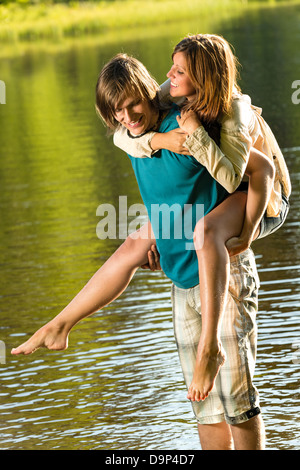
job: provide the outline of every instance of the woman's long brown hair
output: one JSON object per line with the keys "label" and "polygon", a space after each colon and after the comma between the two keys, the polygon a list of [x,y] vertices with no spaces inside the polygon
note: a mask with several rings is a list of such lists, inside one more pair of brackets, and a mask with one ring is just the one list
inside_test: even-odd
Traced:
{"label": "woman's long brown hair", "polygon": [[221,36],[206,34],[189,35],[178,43],[174,48],[173,55],[182,51],[185,55],[187,63],[187,72],[196,92],[195,98],[187,103],[185,107],[186,111],[191,110],[197,113],[202,122],[209,125],[218,120],[223,113],[227,114],[230,110],[234,88],[239,89],[237,82],[237,69],[238,63],[237,59],[234,55],[228,42]]}

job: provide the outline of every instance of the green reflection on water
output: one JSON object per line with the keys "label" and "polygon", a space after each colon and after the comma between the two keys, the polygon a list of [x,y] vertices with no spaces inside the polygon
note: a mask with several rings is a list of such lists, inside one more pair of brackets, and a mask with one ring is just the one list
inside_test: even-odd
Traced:
{"label": "green reflection on water", "polygon": [[[224,35],[234,46],[243,67],[241,73],[243,90],[252,96],[254,103],[262,107],[283,148],[299,147],[299,109],[291,100],[291,84],[299,75],[299,7],[251,11],[244,17],[236,12],[207,20],[167,26],[163,30],[149,29],[115,39],[96,38],[71,42],[67,47],[38,46],[21,55],[1,59],[1,78],[7,85],[7,104],[0,107],[1,125],[0,215],[1,271],[1,339],[7,344],[7,351],[25,338],[55,314],[71,299],[121,241],[117,240],[99,240],[96,236],[96,209],[100,203],[111,203],[117,207],[120,195],[128,195],[128,206],[141,201],[129,161],[106,137],[104,128],[96,116],[94,108],[94,90],[99,70],[110,57],[121,50],[136,56],[144,62],[159,82],[163,81],[169,66],[172,46],[188,32],[207,31]],[[139,273],[126,293],[112,306],[76,328],[71,335],[71,345],[66,353],[45,354],[19,359],[8,357],[6,369],[3,368],[1,391],[7,404],[7,441],[3,438],[2,448],[29,448],[34,445],[63,448],[120,447],[125,438],[127,448],[147,448],[146,423],[155,423],[153,434],[148,436],[158,448],[162,444],[160,438],[164,431],[172,442],[178,402],[187,415],[178,433],[178,438],[192,426],[172,339],[168,293],[169,284],[160,273],[148,274]],[[256,244],[260,267],[265,268],[275,259],[279,268],[294,264],[299,257],[297,241],[299,213],[291,212],[289,229],[266,243],[262,241]],[[287,160],[293,176],[296,212],[299,199],[299,152],[288,151]],[[160,371],[161,334],[166,340],[165,367]],[[168,400],[175,388],[174,381],[181,393],[172,408]],[[167,409],[166,423],[158,421],[163,409]],[[134,346],[136,330],[140,331],[139,346]],[[283,433],[282,449],[288,444],[288,434]],[[149,377],[156,378],[160,386],[149,385]],[[265,311],[273,307],[269,301],[262,301]],[[281,250],[284,243],[290,243],[290,250]],[[194,436],[195,449],[199,444]],[[263,281],[269,279],[263,272]],[[63,438],[56,436],[61,431]]]}

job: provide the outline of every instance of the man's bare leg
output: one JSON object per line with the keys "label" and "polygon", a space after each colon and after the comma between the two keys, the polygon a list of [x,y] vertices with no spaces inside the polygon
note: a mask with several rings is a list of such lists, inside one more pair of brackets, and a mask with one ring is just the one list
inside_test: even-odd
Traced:
{"label": "man's bare leg", "polygon": [[95,274],[71,302],[52,320],[41,328],[27,341],[18,347],[12,350],[12,354],[16,355],[21,354],[31,354],[39,348],[44,347],[54,350],[63,350],[67,348],[69,334],[74,325],[84,318],[94,313],[110,303],[120,295],[127,287],[138,267],[148,262],[148,252],[155,241],[151,228],[150,222],[139,230],[136,237],[129,236],[126,240],[113,254]]}
{"label": "man's bare leg", "polygon": [[225,422],[214,424],[206,424],[204,425],[198,424],[198,431],[202,450],[265,450],[265,432],[263,420],[261,415],[258,415],[245,422],[237,425],[229,425]]}
{"label": "man's bare leg", "polygon": [[235,450],[265,450],[265,429],[263,420],[261,414],[258,415],[243,423],[236,425],[231,425],[231,430],[233,437]]}
{"label": "man's bare leg", "polygon": [[233,439],[230,427],[226,422],[222,422],[215,424],[198,424],[198,431],[202,450],[233,450],[234,448]]}

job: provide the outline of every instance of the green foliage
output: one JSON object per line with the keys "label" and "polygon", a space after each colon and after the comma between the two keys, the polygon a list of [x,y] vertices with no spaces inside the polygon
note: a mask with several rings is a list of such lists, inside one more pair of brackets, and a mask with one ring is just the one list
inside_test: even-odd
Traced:
{"label": "green foliage", "polygon": [[[105,34],[109,32],[118,32],[138,27],[169,25],[179,21],[188,21],[197,17],[201,22],[203,17],[226,15],[233,15],[246,9],[264,5],[271,8],[278,3],[274,0],[253,1],[241,0],[198,0],[190,0],[183,5],[182,0],[100,0],[96,1],[52,0],[0,0],[0,40],[2,44],[44,40],[55,41],[68,37],[77,37],[90,34]],[[299,0],[279,1],[280,5],[299,4]]]}
{"label": "green foliage", "polygon": [[[0,4],[12,4],[12,3],[20,5],[45,5],[62,4],[66,4],[71,5],[79,2],[74,2],[74,0],[0,0]],[[285,2],[289,1],[292,2],[295,0],[260,0],[260,3],[264,3],[266,2],[273,3],[285,1]],[[80,4],[96,3],[96,4],[100,2],[100,0],[80,0]],[[123,2],[125,3],[129,0],[106,0],[106,3]],[[240,0],[241,3],[248,3],[257,2],[257,0]],[[161,0],[162,4],[165,0]],[[145,1],[140,3],[147,3]]]}

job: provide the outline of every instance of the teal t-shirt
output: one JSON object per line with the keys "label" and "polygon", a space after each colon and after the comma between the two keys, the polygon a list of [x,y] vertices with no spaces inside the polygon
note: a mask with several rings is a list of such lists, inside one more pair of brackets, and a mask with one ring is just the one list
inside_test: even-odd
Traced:
{"label": "teal t-shirt", "polygon": [[[157,247],[160,254],[160,261],[162,269],[167,276],[176,286],[187,289],[199,284],[198,262],[193,243],[193,234],[196,222],[204,215],[208,213],[222,201],[228,194],[224,188],[214,180],[204,166],[199,163],[194,157],[174,153],[168,150],[162,149],[151,158],[135,158],[129,155],[136,177],[142,198],[147,210],[156,239]],[[159,131],[163,133],[179,127],[175,117],[181,113],[175,105],[162,122]]]}

